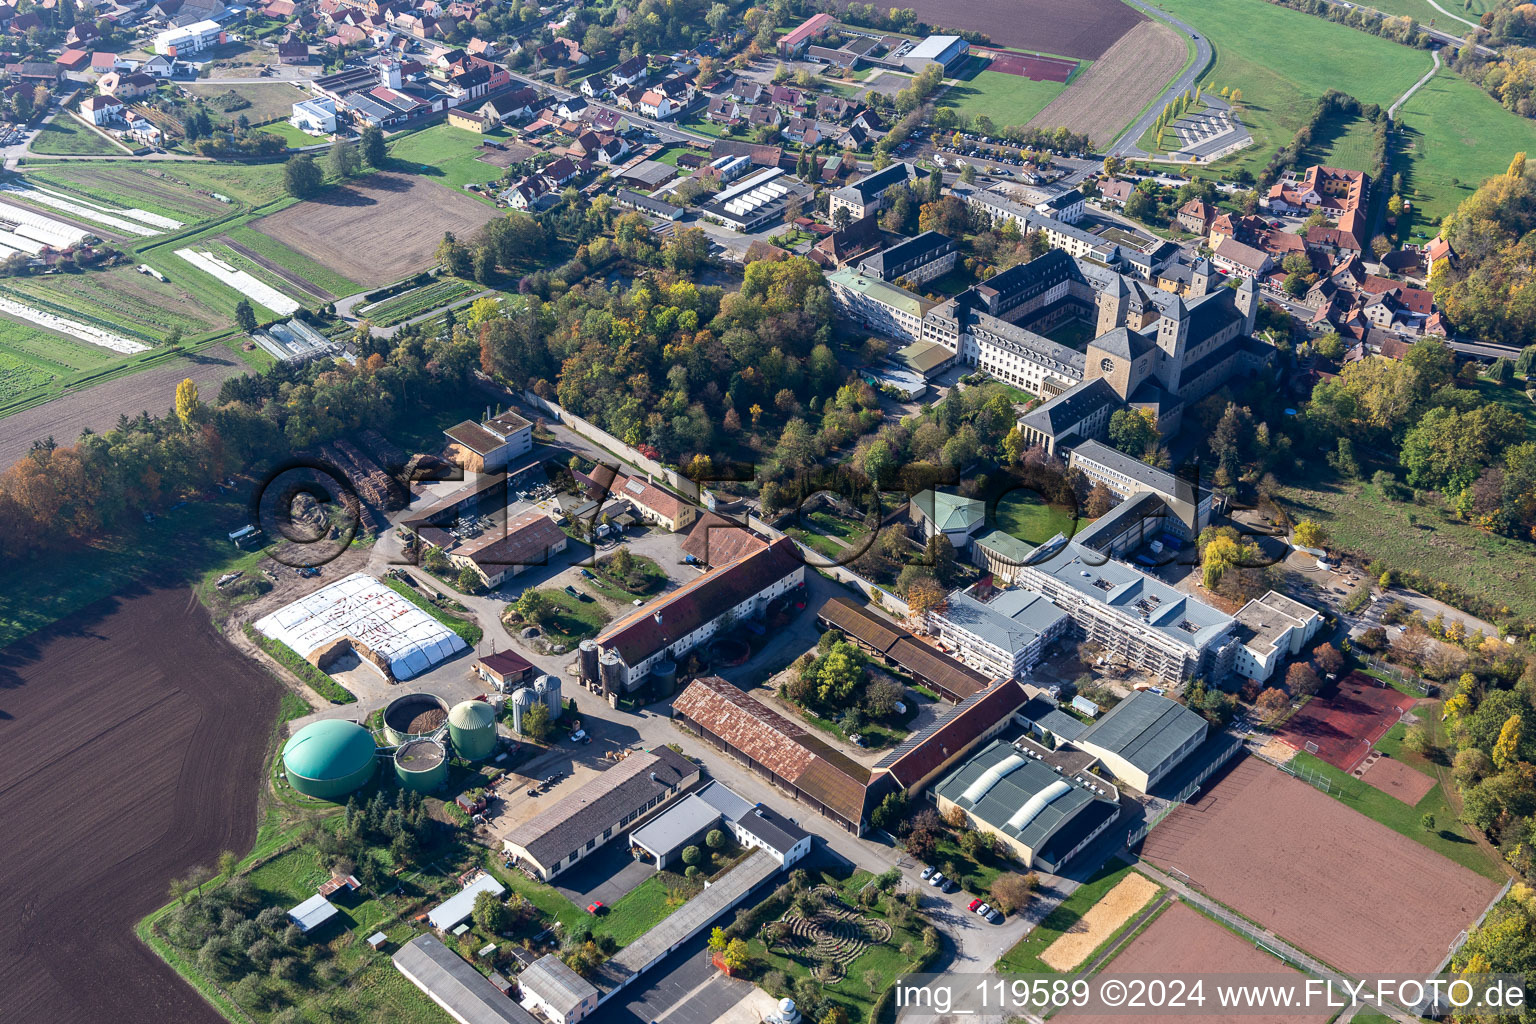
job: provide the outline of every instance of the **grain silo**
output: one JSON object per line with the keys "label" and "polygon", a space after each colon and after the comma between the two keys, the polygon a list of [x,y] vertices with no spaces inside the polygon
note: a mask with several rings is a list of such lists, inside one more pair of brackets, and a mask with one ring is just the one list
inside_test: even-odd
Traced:
{"label": "grain silo", "polygon": [[343,720],[320,720],[306,726],[288,740],[283,751],[284,769],[289,782],[296,791],[315,798],[333,800],[343,797],[364,785],[371,779],[375,769],[376,744],[370,731],[357,723]]}
{"label": "grain silo", "polygon": [[486,702],[474,700],[467,700],[454,706],[448,716],[449,733],[454,749],[458,756],[467,760],[482,760],[491,755],[497,747],[497,738],[495,712]]}
{"label": "grain silo", "polygon": [[527,711],[535,702],[536,698],[533,690],[528,687],[521,687],[511,695],[510,701],[512,712],[512,722],[514,731],[521,736],[523,730],[523,718]]}
{"label": "grain silo", "polygon": [[408,789],[423,793],[437,790],[446,782],[448,773],[448,758],[446,750],[439,740],[418,737],[397,747],[393,757],[395,772],[400,784]]}
{"label": "grain silo", "polygon": [[534,687],[536,698],[545,705],[549,713],[549,720],[553,722],[559,718],[563,709],[561,694],[561,680],[557,675],[547,674],[540,677],[536,682]]}
{"label": "grain silo", "polygon": [[599,650],[595,640],[587,639],[580,642],[579,647],[579,678],[582,685],[589,687],[597,686],[599,679]]}
{"label": "grain silo", "polygon": [[622,694],[624,690],[624,664],[616,652],[608,651],[602,654],[599,660],[600,692],[607,694]]}
{"label": "grain silo", "polygon": [[448,706],[444,700],[433,694],[422,692],[412,692],[397,697],[387,705],[382,716],[384,737],[388,744],[397,746],[415,738],[438,737],[447,720]]}

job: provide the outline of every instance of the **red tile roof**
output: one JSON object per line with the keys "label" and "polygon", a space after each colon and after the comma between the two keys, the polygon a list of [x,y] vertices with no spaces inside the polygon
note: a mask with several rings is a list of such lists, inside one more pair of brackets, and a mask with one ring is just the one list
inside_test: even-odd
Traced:
{"label": "red tile roof", "polygon": [[1010,679],[981,692],[959,705],[951,715],[904,742],[898,749],[879,763],[877,770],[887,771],[902,788],[911,788],[976,745],[991,730],[1025,703],[1027,699],[1024,687]]}

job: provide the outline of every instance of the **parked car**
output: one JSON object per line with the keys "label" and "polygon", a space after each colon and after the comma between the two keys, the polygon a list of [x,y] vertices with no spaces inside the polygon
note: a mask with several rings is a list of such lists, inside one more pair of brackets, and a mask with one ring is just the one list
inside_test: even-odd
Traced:
{"label": "parked car", "polygon": [[588,905],[587,909],[592,915],[597,915],[605,909],[605,904],[601,901],[594,901],[592,904]]}
{"label": "parked car", "polygon": [[973,901],[972,910],[984,918],[989,916],[992,912],[992,908],[988,905],[977,901]]}
{"label": "parked car", "polygon": [[999,911],[993,908],[987,916],[988,923],[999,924],[1004,920],[1004,915]]}
{"label": "parked car", "polygon": [[942,885],[945,880],[945,878],[942,872],[935,871],[933,875],[928,878],[928,882],[931,886],[938,887]]}
{"label": "parked car", "polygon": [[973,898],[968,905],[968,910],[975,912],[977,911],[978,907],[982,906],[981,900],[978,898]]}
{"label": "parked car", "polygon": [[951,894],[960,890],[960,885],[951,879],[945,879],[940,886],[941,891],[947,894]]}
{"label": "parked car", "polygon": [[925,866],[920,874],[920,879],[927,881],[935,872],[935,868],[931,866]]}

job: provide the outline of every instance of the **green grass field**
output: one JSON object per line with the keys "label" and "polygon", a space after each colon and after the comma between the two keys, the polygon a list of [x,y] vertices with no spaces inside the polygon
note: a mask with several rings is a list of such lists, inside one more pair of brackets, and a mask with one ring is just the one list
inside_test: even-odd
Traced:
{"label": "green grass field", "polygon": [[[537,591],[548,599],[553,609],[541,627],[550,640],[570,647],[582,639],[595,636],[610,619],[609,613],[595,600],[583,601],[566,593],[562,588],[548,587]],[[507,627],[514,632],[524,627],[517,623]]]}
{"label": "green grass field", "polygon": [[0,289],[33,307],[103,327],[152,344],[164,341],[174,327],[179,327],[189,337],[229,324],[228,316],[212,312],[210,305],[231,313],[236,300],[220,301],[190,279],[186,288],[176,282],[162,283],[125,266],[111,270],[43,278],[9,278]]}
{"label": "green grass field", "polygon": [[1077,529],[1087,524],[1087,519],[1075,524],[1071,511],[1063,507],[1048,505],[1036,495],[1020,490],[1006,495],[999,503],[997,509],[997,526],[1005,532],[1036,547],[1059,533],[1070,535]]}
{"label": "green grass field", "polygon": [[78,122],[70,113],[59,111],[51,122],[43,126],[32,143],[31,151],[40,155],[64,155],[79,156],[124,155],[126,151]]}
{"label": "green grass field", "polygon": [[327,137],[317,137],[309,134],[296,127],[287,121],[278,121],[262,126],[256,130],[281,137],[290,149],[299,149],[327,141]]}
{"label": "green grass field", "polygon": [[[309,93],[284,82],[243,83],[235,85],[224,84],[216,81],[206,81],[187,85],[185,89],[193,95],[206,101],[210,116],[234,121],[243,114],[253,125],[289,116],[293,104],[307,98]],[[226,112],[213,100],[232,91],[251,103],[250,107]]]}
{"label": "green grass field", "polygon": [[362,286],[344,277],[327,266],[246,225],[242,224],[228,229],[224,234],[230,239],[270,261],[300,276],[314,285],[339,297],[354,294],[362,290]]}
{"label": "green grass field", "polygon": [[486,140],[505,140],[512,137],[507,133],[500,131],[482,135],[442,123],[433,126],[390,143],[389,152],[397,166],[393,169],[407,173],[424,173],[440,183],[459,190],[467,183],[485,183],[498,180],[506,173],[504,169],[477,159],[480,143]]}
{"label": "green grass field", "polygon": [[[1436,27],[1453,35],[1461,35],[1470,28],[1454,18],[1448,17],[1425,0],[1372,0],[1367,4],[1361,5],[1394,16],[1406,15],[1415,19],[1422,25]],[[1459,17],[1475,23],[1483,13],[1493,6],[1493,0],[1448,0],[1440,3],[1441,7]]]}
{"label": "green grass field", "polygon": [[1407,241],[1422,233],[1420,240],[1434,236],[1440,219],[1451,212],[1487,177],[1505,172],[1515,151],[1536,151],[1536,124],[1506,109],[1477,86],[1444,69],[1408,100],[1399,113],[1407,134],[1403,155],[1409,160],[1405,187],[1414,211]]}
{"label": "green grass field", "polygon": [[1023,76],[991,71],[981,71],[968,80],[963,80],[948,88],[940,100],[942,106],[950,107],[966,118],[988,117],[999,127],[1025,124],[1067,87],[1064,83],[1033,81]]}
{"label": "green grass field", "polygon": [[108,350],[84,344],[31,325],[0,317],[0,406],[33,396],[84,371],[107,366],[122,358]]}
{"label": "green grass field", "polygon": [[1374,148],[1374,124],[1361,117],[1329,117],[1323,121],[1313,135],[1313,141],[1298,161],[1298,165],[1303,167],[1318,163],[1329,166],[1369,172],[1372,168],[1372,155]]}
{"label": "green grass field", "polygon": [[75,192],[109,206],[136,207],[180,219],[189,224],[238,212],[238,208],[212,199],[210,193],[220,194],[238,203],[256,206],[285,198],[282,163],[258,164],[226,164],[210,162],[182,162],[156,165],[125,162],[78,161],[25,167],[26,176],[61,189]]}
{"label": "green grass field", "polygon": [[1365,102],[1388,106],[1431,66],[1428,54],[1351,28],[1259,0],[1158,0],[1157,6],[1192,25],[1209,39],[1216,53],[1212,65],[1200,80],[1206,89],[1233,88],[1242,90],[1243,121],[1254,137],[1254,144],[1213,166],[1227,173],[1244,167],[1257,175],[1278,147],[1288,142],[1308,117],[1317,99],[1331,87]]}

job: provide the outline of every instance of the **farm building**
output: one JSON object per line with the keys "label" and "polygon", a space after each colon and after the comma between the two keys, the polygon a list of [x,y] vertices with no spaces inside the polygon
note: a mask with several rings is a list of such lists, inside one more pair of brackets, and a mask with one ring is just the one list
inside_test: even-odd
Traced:
{"label": "farm building", "polygon": [[422,934],[402,947],[391,957],[396,969],[460,1024],[540,1024],[535,1017],[501,992],[472,966],[431,934]]}
{"label": "farm building", "polygon": [[660,870],[676,859],[687,846],[702,840],[710,830],[719,827],[728,829],[742,846],[764,850],[783,866],[790,867],[810,851],[810,834],[768,807],[751,803],[718,781],[711,781],[695,793],[689,794],[670,808],[630,834],[630,846],[638,858],[642,854]]}
{"label": "farm building", "polygon": [[942,773],[986,740],[995,736],[1009,726],[1012,714],[1026,702],[1027,688],[1013,681],[1005,681],[972,695],[951,710],[915,732],[876,763],[870,787],[872,804],[898,788],[910,795],[923,792]]}
{"label": "farm building", "polygon": [[287,912],[286,917],[303,934],[307,934],[334,918],[338,913],[337,908],[323,895],[318,894],[305,900]]}
{"label": "farm building", "polygon": [[366,573],[354,573],[258,620],[254,627],[264,635],[282,643],[319,667],[349,649],[396,681],[413,677],[467,648],[463,640],[410,601]]}
{"label": "farm building", "polygon": [[994,835],[1026,867],[1058,872],[1073,856],[1100,834],[1120,815],[1118,795],[1112,786],[1086,774],[1071,775],[1045,759],[1049,755],[1027,744],[1012,745],[997,739],[970,759],[936,786],[934,792],[940,814],[958,807],[978,830]]}
{"label": "farm building", "polygon": [[689,759],[665,746],[652,751],[632,753],[618,764],[600,773],[558,804],[503,833],[503,847],[513,862],[547,881],[578,862],[631,825],[665,805],[699,781],[701,769]]}
{"label": "farm building", "polygon": [[470,918],[477,897],[485,891],[500,897],[505,891],[505,887],[493,876],[483,872],[454,895],[428,912],[427,917],[429,924],[437,931],[445,934]]}
{"label": "farm building", "polygon": [[475,662],[475,669],[481,680],[492,685],[500,692],[510,693],[529,678],[533,670],[532,664],[511,650],[489,654],[480,658]]}
{"label": "farm building", "polygon": [[569,537],[542,511],[534,509],[514,517],[501,529],[491,528],[476,537],[459,541],[444,548],[451,562],[460,568],[469,567],[477,572],[486,586],[493,589],[529,568],[547,565],[551,557],[566,550]]}

